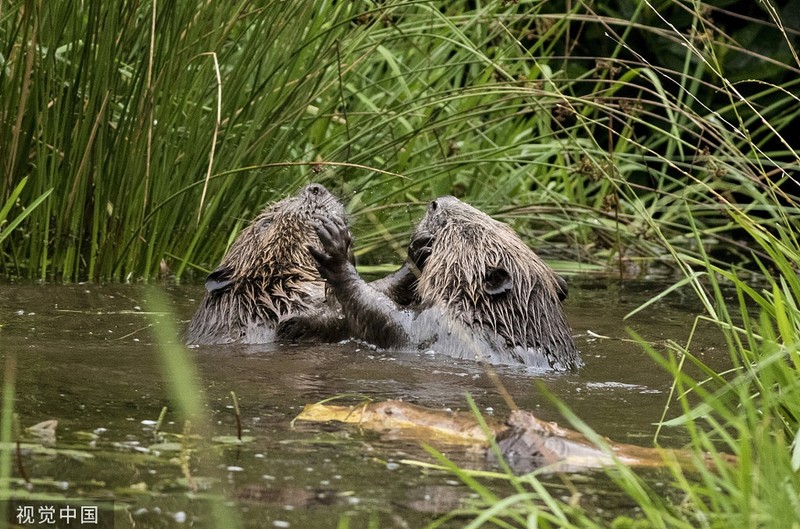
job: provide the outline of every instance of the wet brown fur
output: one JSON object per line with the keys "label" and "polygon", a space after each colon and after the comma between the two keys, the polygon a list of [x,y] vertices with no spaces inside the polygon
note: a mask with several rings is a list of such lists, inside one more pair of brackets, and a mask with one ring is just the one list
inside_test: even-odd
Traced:
{"label": "wet brown fur", "polygon": [[505,347],[512,360],[526,364],[538,364],[536,357],[544,356],[550,367],[558,369],[572,368],[581,365],[561,304],[564,289],[563,282],[519,237],[509,226],[493,219],[479,210],[452,197],[443,197],[432,202],[426,215],[418,226],[414,239],[432,239],[416,291],[422,305],[440,307],[448,318],[459,322],[468,329],[481,329],[497,346]]}
{"label": "wet brown fur", "polygon": [[209,275],[206,284],[206,293],[187,330],[187,342],[191,344],[246,343],[267,343],[275,340],[275,328],[278,323],[292,316],[326,310],[325,297],[325,285],[307,248],[320,243],[313,226],[318,217],[346,220],[343,205],[321,185],[311,184],[302,189],[298,194],[266,207],[239,235],[216,269]]}
{"label": "wet brown fur", "polygon": [[[395,282],[412,295],[390,297],[364,282],[346,257],[351,240],[345,224],[327,218],[316,225],[322,250],[311,249],[318,267],[341,306],[350,336],[384,348],[397,350],[426,351],[498,364],[521,364],[542,369],[567,370],[582,365],[561,305],[566,289],[564,282],[507,226],[453,197],[443,197],[431,202],[409,245],[409,260],[395,276],[404,280]],[[421,270],[418,280],[405,282],[415,267]],[[413,301],[404,307],[398,304],[400,299]]]}

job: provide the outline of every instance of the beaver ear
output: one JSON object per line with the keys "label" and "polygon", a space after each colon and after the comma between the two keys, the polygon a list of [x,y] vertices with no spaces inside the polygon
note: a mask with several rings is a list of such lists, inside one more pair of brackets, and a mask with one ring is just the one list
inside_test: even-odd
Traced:
{"label": "beaver ear", "polygon": [[566,280],[561,276],[555,273],[555,277],[557,285],[557,293],[559,301],[563,301],[567,298],[568,294],[568,286]]}
{"label": "beaver ear", "polygon": [[223,291],[231,285],[233,281],[231,278],[233,270],[227,267],[219,267],[208,275],[205,285],[207,292],[212,293]]}
{"label": "beaver ear", "polygon": [[486,293],[493,296],[505,293],[513,287],[510,274],[504,268],[488,268],[485,275],[484,290]]}

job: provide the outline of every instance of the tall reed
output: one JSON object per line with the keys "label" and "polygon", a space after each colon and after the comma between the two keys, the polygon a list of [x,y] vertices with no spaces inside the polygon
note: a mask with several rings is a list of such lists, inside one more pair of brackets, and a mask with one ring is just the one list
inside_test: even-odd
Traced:
{"label": "tall reed", "polygon": [[[66,280],[151,278],[168,271],[179,276],[214,266],[237,230],[262,206],[314,178],[337,189],[354,213],[359,252],[372,261],[398,258],[380,254],[387,243],[401,253],[421,204],[441,194],[455,194],[514,223],[516,228],[577,261],[616,266],[627,260],[658,258],[672,264],[663,239],[697,257],[700,250],[686,231],[684,204],[689,204],[704,246],[723,243],[741,259],[750,258],[726,209],[729,203],[770,223],[798,224],[795,207],[797,153],[784,133],[798,116],[798,62],[791,52],[798,33],[784,27],[777,11],[739,13],[670,1],[655,8],[644,0],[632,3],[449,2],[445,8],[428,2],[251,2],[182,4],[168,3],[59,3],[30,1],[6,6],[0,14],[0,159],[4,165],[2,202],[25,176],[30,179],[18,201],[26,206],[52,188],[52,194],[0,246],[5,273]],[[748,67],[758,67],[759,79],[747,78]]]}
{"label": "tall reed", "polygon": [[298,132],[298,121],[319,109],[318,99],[333,81],[337,42],[349,29],[350,3],[303,2],[254,4],[250,2],[190,4],[152,1],[126,4],[22,2],[7,8],[0,19],[3,38],[0,119],[0,145],[4,167],[4,190],[23,177],[30,177],[21,202],[53,189],[51,199],[30,216],[24,229],[17,232],[5,269],[42,277],[132,279],[156,276],[164,259],[180,274],[189,261],[221,253],[235,224],[251,216],[262,203],[295,187],[302,176],[297,172],[258,168],[268,162],[306,158],[306,132]]}

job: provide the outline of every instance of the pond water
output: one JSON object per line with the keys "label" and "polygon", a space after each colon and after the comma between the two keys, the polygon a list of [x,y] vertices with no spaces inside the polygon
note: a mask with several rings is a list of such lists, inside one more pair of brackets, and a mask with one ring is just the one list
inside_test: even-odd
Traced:
{"label": "pond water", "polygon": [[[23,466],[32,483],[31,493],[40,497],[114,499],[116,527],[214,527],[209,498],[223,496],[244,527],[421,527],[471,498],[471,491],[450,474],[400,462],[407,459],[434,462],[416,442],[387,440],[349,425],[290,423],[304,405],[338,395],[361,395],[378,400],[401,399],[432,408],[467,409],[465,394],[470,393],[484,413],[505,418],[509,412],[494,383],[479,365],[445,357],[380,353],[352,344],[307,346],[211,347],[189,349],[199,369],[213,436],[236,435],[230,390],[238,395],[244,432],[254,440],[242,445],[208,442],[193,452],[188,465],[162,441],[175,442],[181,432],[161,369],[158,349],[151,332],[146,289],[130,285],[66,285],[0,284],[0,357],[16,356],[16,409],[23,429],[50,418],[58,420],[54,451],[23,451]],[[625,315],[665,287],[659,283],[572,280],[566,310],[586,366],[574,374],[540,374],[517,368],[496,368],[500,379],[519,407],[534,411],[539,418],[567,424],[541,392],[543,387],[560,399],[591,427],[615,441],[649,446],[668,396],[671,379],[628,335],[628,326],[663,351],[665,339],[685,343],[699,309],[691,294],[673,294],[624,322]],[[617,508],[600,472],[566,476],[598,511]],[[202,285],[165,287],[176,316],[185,324],[203,293]],[[725,365],[728,357],[723,339],[713,329],[701,326],[693,342],[712,365]],[[479,456],[449,447],[443,451],[461,466],[494,469]],[[665,429],[659,440],[664,445],[679,446],[686,440],[680,431]],[[164,406],[168,406],[161,442],[154,439],[153,424]],[[187,465],[200,491],[188,491],[184,470]],[[22,441],[39,445],[43,441],[24,431]],[[13,488],[23,489],[15,463]],[[554,487],[564,482],[564,476],[553,476]],[[492,483],[502,493],[504,484]]]}

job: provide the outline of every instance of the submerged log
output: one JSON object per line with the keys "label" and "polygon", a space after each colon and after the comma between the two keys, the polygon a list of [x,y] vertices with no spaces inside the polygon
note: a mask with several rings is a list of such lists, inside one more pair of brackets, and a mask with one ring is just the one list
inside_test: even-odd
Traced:
{"label": "submerged log", "polygon": [[[489,448],[491,441],[487,434],[495,438],[503,456],[516,472],[528,472],[544,466],[553,471],[574,471],[611,466],[617,461],[629,466],[646,467],[662,467],[670,460],[688,468],[692,467],[692,453],[683,450],[652,448],[614,442],[607,438],[601,438],[608,449],[599,447],[579,432],[562,427],[556,423],[539,420],[530,411],[514,410],[506,423],[493,418],[485,418],[488,428],[485,433],[472,413],[430,409],[400,401],[390,401],[347,406],[320,404],[308,404],[295,420],[318,422],[335,421],[357,425],[362,428],[381,433],[391,438],[413,439],[428,443],[466,446],[485,450],[489,458],[493,457]],[[735,463],[737,458],[723,453],[720,458],[727,463]],[[707,456],[704,463],[713,469],[713,461]]]}
{"label": "submerged log", "polygon": [[[382,402],[361,404],[353,406],[344,406],[321,404],[307,404],[295,420],[318,422],[334,421],[357,425],[366,429],[387,434],[390,438],[415,439],[427,442],[457,445],[469,445],[488,446],[489,441],[472,414],[463,412],[451,412],[443,410],[433,410],[400,401],[389,400]],[[501,422],[491,420],[489,424],[492,431],[502,428]]]}

